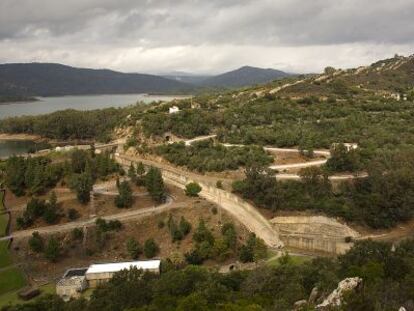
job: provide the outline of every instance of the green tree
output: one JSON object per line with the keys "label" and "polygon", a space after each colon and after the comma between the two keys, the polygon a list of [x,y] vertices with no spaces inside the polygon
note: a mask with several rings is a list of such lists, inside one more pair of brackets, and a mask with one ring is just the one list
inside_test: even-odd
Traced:
{"label": "green tree", "polygon": [[153,200],[159,203],[165,202],[166,196],[164,183],[162,177],[161,171],[157,168],[151,167],[145,177],[145,185]]}
{"label": "green tree", "polygon": [[76,192],[78,201],[83,204],[85,204],[89,202],[92,189],[93,189],[93,182],[91,174],[86,171],[82,173],[75,175],[72,176],[70,183],[71,188]]}
{"label": "green tree", "polygon": [[181,233],[185,236],[189,234],[191,230],[191,224],[182,216],[180,220],[179,226]]}
{"label": "green tree", "polygon": [[149,239],[145,241],[144,246],[144,255],[148,258],[152,258],[156,256],[159,252],[159,248],[158,244],[153,240],[155,239]]}
{"label": "green tree", "polygon": [[214,244],[214,237],[211,231],[207,228],[204,220],[202,219],[200,219],[197,227],[193,235],[193,240],[198,243],[201,243],[205,241],[212,245]]}
{"label": "green tree", "polygon": [[20,196],[24,194],[25,184],[25,172],[26,164],[24,158],[20,157],[13,156],[8,158],[6,162],[5,169],[5,182],[10,191],[17,196]]}
{"label": "green tree", "polygon": [[131,162],[130,166],[128,170],[128,176],[134,184],[135,183],[137,182],[137,175],[136,170],[133,163]]}
{"label": "green tree", "polygon": [[136,177],[136,182],[137,186],[143,186],[145,183],[145,168],[142,162],[139,162],[137,165],[136,171],[137,179]]}
{"label": "green tree", "polygon": [[38,232],[33,232],[31,237],[28,242],[30,249],[35,252],[38,253],[42,252],[44,248],[44,244],[43,239]]}
{"label": "green tree", "polygon": [[197,197],[199,193],[200,193],[202,189],[200,185],[197,183],[193,182],[186,185],[186,189],[185,192],[187,196],[193,197]]}
{"label": "green tree", "polygon": [[57,239],[53,237],[52,237],[49,239],[44,252],[45,256],[45,258],[52,262],[56,262],[59,258],[61,254],[61,248],[59,243]]}
{"label": "green tree", "polygon": [[126,246],[129,254],[132,259],[137,259],[142,253],[142,248],[138,241],[137,242],[134,238],[130,237],[127,241]]}
{"label": "green tree", "polygon": [[124,181],[119,184],[118,191],[119,191],[119,195],[115,197],[115,205],[119,208],[128,208],[132,206],[134,200],[131,188],[128,182],[129,181]]}

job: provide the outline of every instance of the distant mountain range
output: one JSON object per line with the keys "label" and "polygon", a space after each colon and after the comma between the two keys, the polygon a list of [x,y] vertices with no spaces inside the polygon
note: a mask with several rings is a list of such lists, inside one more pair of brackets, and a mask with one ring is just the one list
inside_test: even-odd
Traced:
{"label": "distant mountain range", "polygon": [[253,85],[266,83],[275,80],[287,77],[292,76],[292,74],[277,70],[273,69],[264,69],[255,67],[245,66],[236,70],[228,72],[215,76],[208,78],[201,83],[203,86],[218,87],[234,88]]}
{"label": "distant mountain range", "polygon": [[133,93],[155,93],[159,94],[172,93],[187,93],[193,90],[193,86],[180,82],[153,75],[130,73],[121,73],[117,71],[76,68],[59,64],[39,63],[29,63],[25,64],[6,64],[0,65],[0,95],[50,96],[92,94],[110,94]]}
{"label": "distant mountain range", "polygon": [[264,83],[290,76],[291,74],[272,69],[264,69],[246,66],[233,71],[214,76],[198,75],[178,72],[162,76],[136,73],[124,73],[103,69],[89,69],[72,67],[60,64],[46,63],[18,63],[14,64],[0,64],[0,97],[6,97],[53,96],[72,95],[105,94],[147,93],[154,94],[190,93],[203,88],[227,88],[240,87]]}
{"label": "distant mountain range", "polygon": [[202,75],[195,75],[188,73],[181,73],[181,72],[164,75],[163,76],[167,78],[186,83],[206,87],[229,88],[234,88],[266,83],[279,79],[294,75],[279,70],[271,69],[266,69],[248,66],[244,66],[238,69],[214,76]]}

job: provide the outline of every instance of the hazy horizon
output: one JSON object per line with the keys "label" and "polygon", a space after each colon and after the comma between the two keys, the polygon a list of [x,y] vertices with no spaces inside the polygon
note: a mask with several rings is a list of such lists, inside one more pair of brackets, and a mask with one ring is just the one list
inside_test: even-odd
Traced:
{"label": "hazy horizon", "polygon": [[163,74],[178,71],[196,74],[216,74],[236,69],[245,65],[263,68],[272,68],[289,72],[304,73],[321,72],[327,65],[342,68],[347,68],[367,65],[379,59],[392,57],[396,53],[406,55],[414,54],[414,26],[411,15],[414,10],[414,2],[409,0],[399,0],[391,2],[384,0],[344,0],[340,1],[320,0],[313,1],[293,0],[198,1],[194,0],[171,1],[167,0],[154,1],[110,0],[75,0],[67,2],[60,2],[49,0],[3,0],[0,4],[0,63],[41,62],[60,63],[76,67],[113,69],[117,71],[156,74]]}

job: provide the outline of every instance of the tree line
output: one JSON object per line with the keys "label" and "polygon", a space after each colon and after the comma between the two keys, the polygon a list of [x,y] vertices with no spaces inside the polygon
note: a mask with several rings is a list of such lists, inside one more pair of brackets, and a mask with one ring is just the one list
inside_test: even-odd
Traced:
{"label": "tree line", "polygon": [[289,255],[281,256],[276,266],[262,266],[250,271],[235,271],[225,274],[220,274],[213,269],[191,265],[181,268],[171,265],[169,260],[163,261],[161,275],[146,273],[136,269],[126,270],[117,273],[109,282],[98,287],[87,301],[83,298],[66,302],[54,295],[47,295],[25,305],[19,305],[2,308],[8,311],[30,311],[34,310],[51,311],[70,311],[75,310],[98,311],[147,311],[152,310],[175,311],[196,310],[207,311],[211,310],[218,311],[257,311],[272,310],[279,311],[292,310],[295,302],[305,299],[305,303],[300,310],[315,310],[315,306],[323,300],[337,286],[338,282],[348,277],[359,277],[363,280],[361,286],[345,295],[342,301],[342,305],[334,310],[353,311],[366,311],[397,310],[403,306],[408,310],[412,305],[414,277],[414,240],[407,240],[394,247],[388,243],[368,240],[357,242],[349,252],[336,258],[316,258],[303,264],[296,264]]}
{"label": "tree line", "polygon": [[410,159],[413,153],[408,153],[403,158],[399,152],[390,159],[386,159],[383,163],[379,160],[372,162],[368,172],[368,177],[360,178],[342,183],[334,190],[326,172],[316,167],[310,167],[300,171],[301,181],[280,181],[275,178],[272,172],[256,166],[248,167],[245,172],[245,179],[233,182],[233,191],[254,202],[257,206],[274,211],[283,210],[293,210],[298,211],[311,210],[325,214],[329,216],[341,217],[347,221],[356,222],[367,225],[373,228],[388,228],[396,226],[398,223],[410,220],[414,215],[414,176],[413,165]]}

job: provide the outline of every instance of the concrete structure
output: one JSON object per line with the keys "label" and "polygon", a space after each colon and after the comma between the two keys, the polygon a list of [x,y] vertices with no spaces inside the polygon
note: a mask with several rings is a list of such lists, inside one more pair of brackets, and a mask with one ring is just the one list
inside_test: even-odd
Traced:
{"label": "concrete structure", "polygon": [[[215,184],[210,184],[204,181],[201,176],[187,172],[183,172],[177,169],[172,168],[168,168],[156,162],[144,159],[139,159],[144,165],[157,167],[161,170],[164,181],[184,190],[186,185],[192,182],[196,182],[203,188],[199,195],[204,198],[216,204],[231,214],[240,222],[245,225],[248,230],[254,233],[266,243],[269,247],[277,249],[282,248],[283,244],[279,237],[277,229],[262,215],[258,211],[254,206],[237,196],[227,191],[217,188]],[[118,163],[124,166],[128,167],[132,161],[135,165],[137,160],[124,155],[120,155],[115,157]]]}
{"label": "concrete structure", "polygon": [[128,270],[132,268],[136,268],[158,274],[160,273],[160,260],[149,260],[147,261],[121,262],[119,263],[97,264],[94,264],[89,267],[86,272],[86,280],[88,281],[89,287],[94,288],[100,284],[104,283],[108,281],[112,278],[114,274],[123,270]]}
{"label": "concrete structure", "polygon": [[62,278],[58,282],[56,286],[56,294],[61,297],[64,301],[68,301],[72,298],[76,299],[80,297],[83,291],[88,288],[88,284],[85,275],[87,268],[79,268],[77,269],[71,269],[67,270]]}
{"label": "concrete structure", "polygon": [[[313,252],[324,253],[332,255],[342,254],[349,250],[353,245],[352,240],[356,240],[360,237],[359,233],[348,226],[339,222],[334,219],[323,216],[279,216],[272,219],[271,223],[278,228],[279,234],[281,239],[287,247]],[[351,241],[347,242],[348,238]]]}
{"label": "concrete structure", "polygon": [[169,108],[169,112],[170,114],[177,113],[181,110],[176,106],[173,106]]}

